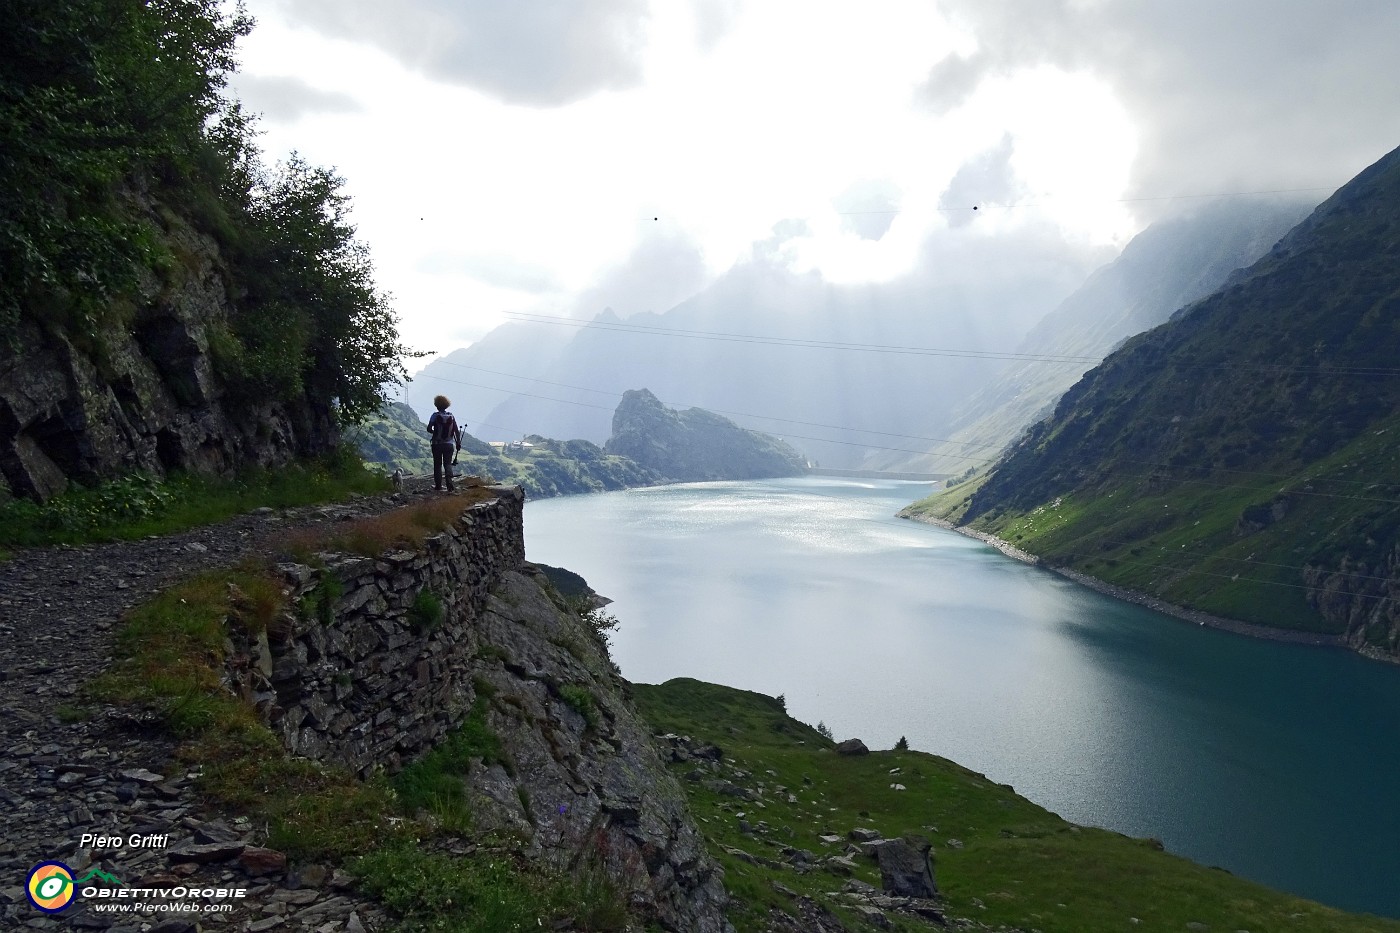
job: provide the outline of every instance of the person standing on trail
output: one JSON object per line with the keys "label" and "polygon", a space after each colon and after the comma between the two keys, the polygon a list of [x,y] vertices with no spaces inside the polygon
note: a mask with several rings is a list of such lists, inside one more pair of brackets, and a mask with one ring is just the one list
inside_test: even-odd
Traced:
{"label": "person standing on trail", "polygon": [[445,395],[437,395],[433,401],[437,411],[432,414],[427,423],[427,432],[430,436],[434,465],[434,488],[439,491],[443,489],[444,473],[446,480],[446,489],[451,492],[454,488],[452,464],[454,457],[454,451],[460,451],[461,443],[461,432],[453,414],[447,410],[451,403]]}

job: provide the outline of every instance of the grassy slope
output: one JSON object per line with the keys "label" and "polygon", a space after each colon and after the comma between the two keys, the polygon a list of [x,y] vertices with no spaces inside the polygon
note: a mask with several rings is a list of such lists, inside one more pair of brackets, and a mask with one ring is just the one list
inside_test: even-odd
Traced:
{"label": "grassy slope", "polygon": [[[915,831],[934,841],[937,880],[949,915],[987,925],[1053,933],[1094,933],[1098,931],[1180,931],[1200,922],[1215,930],[1400,933],[1400,922],[1348,914],[1284,894],[1160,851],[1154,843],[1069,823],[986,778],[939,757],[915,751],[883,751],[856,757],[838,756],[816,731],[788,717],[773,697],[680,678],[659,686],[633,685],[637,705],[655,728],[718,744],[747,779],[728,769],[720,776],[744,787],[764,789],[761,801],[746,801],[708,791],[701,782],[681,779],[713,854],[726,870],[726,885],[735,900],[730,916],[740,932],[761,930],[770,908],[790,910],[791,899],[772,888],[775,882],[828,906],[853,929],[866,929],[835,895],[844,880],[819,868],[803,875],[781,861],[780,848],[787,845],[823,856],[839,854],[839,847],[822,844],[819,834],[845,835],[853,827],[875,828],[888,838]],[[878,872],[870,860],[858,856],[856,877],[879,887]],[[767,822],[769,832],[749,835],[738,830],[741,811],[751,823]],[[897,930],[929,930],[921,921],[891,913]],[[726,850],[740,850],[765,861],[755,865]],[[680,778],[695,765],[684,763],[671,765]],[[799,802],[790,805],[778,785],[794,792]],[[889,788],[897,780],[907,791]]]}
{"label": "grassy slope", "polygon": [[175,533],[190,528],[215,523],[259,507],[290,507],[340,501],[352,497],[387,492],[390,486],[382,474],[366,468],[354,454],[342,451],[332,456],[291,464],[276,470],[250,469],[230,479],[178,473],[162,481],[145,474],[136,474],[92,488],[73,488],[43,504],[17,499],[0,503],[0,560],[13,548],[60,544],[77,545]]}
{"label": "grassy slope", "polygon": [[[1340,631],[1308,604],[1299,566],[1312,563],[1335,564],[1360,539],[1374,542],[1392,539],[1398,508],[1387,500],[1395,490],[1345,478],[1400,475],[1400,454],[1392,439],[1400,435],[1400,415],[1372,428],[1342,449],[1285,479],[1236,472],[1151,488],[1140,474],[1128,474],[1089,490],[1073,491],[1031,508],[1005,508],[976,517],[969,525],[1002,538],[1022,549],[1108,582],[1226,617],[1281,628],[1333,634]],[[913,517],[937,518],[959,524],[986,477],[977,479],[918,501],[905,511]],[[1239,525],[1245,509],[1269,504],[1285,490],[1291,491],[1283,518],[1247,533]]]}

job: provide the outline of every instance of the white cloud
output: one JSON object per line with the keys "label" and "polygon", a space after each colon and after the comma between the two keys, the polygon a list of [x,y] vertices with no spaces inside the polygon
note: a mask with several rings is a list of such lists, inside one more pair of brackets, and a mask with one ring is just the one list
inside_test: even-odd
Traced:
{"label": "white cloud", "polygon": [[[1400,32],[1400,5],[1358,0],[1332,5],[1068,0],[876,0],[860,4],[822,0],[523,2],[416,0],[391,5],[355,0],[249,0],[260,25],[245,43],[243,86],[254,99],[281,81],[286,113],[269,112],[266,146],[275,155],[294,149],[346,176],[361,234],[373,250],[381,284],[395,295],[407,341],[422,347],[481,334],[511,312],[592,313],[601,307],[661,310],[752,254],[784,218],[803,225],[775,248],[790,268],[844,283],[890,281],[917,268],[930,237],[969,236],[986,246],[1017,231],[1053,229],[1085,249],[1123,242],[1142,225],[1123,197],[1281,186],[1300,180],[1339,183],[1382,152],[1400,102],[1400,76],[1387,38]],[[989,207],[964,226],[951,201],[965,191]],[[857,224],[851,212],[878,200],[899,212]],[[1009,149],[981,180],[978,159]]]}

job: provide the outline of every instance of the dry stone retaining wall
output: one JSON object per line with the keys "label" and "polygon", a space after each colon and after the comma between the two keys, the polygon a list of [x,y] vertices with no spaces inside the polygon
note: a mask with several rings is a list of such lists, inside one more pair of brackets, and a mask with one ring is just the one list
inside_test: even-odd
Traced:
{"label": "dry stone retaining wall", "polygon": [[[392,771],[430,749],[468,713],[471,696],[468,661],[474,640],[469,631],[504,574],[524,566],[523,493],[516,487],[490,487],[496,498],[468,506],[452,529],[427,539],[423,552],[395,551],[376,558],[328,555],[323,569],[300,564],[279,564],[298,613],[283,616],[281,628],[231,653],[229,676],[234,688],[253,701],[293,754],[338,762],[363,775],[380,766]],[[441,621],[415,616],[414,605],[426,591],[441,605]]]}

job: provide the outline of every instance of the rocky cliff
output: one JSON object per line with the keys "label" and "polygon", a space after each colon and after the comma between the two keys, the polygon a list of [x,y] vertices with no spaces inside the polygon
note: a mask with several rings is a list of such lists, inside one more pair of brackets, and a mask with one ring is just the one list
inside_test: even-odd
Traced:
{"label": "rocky cliff", "polygon": [[88,484],[142,470],[161,476],[172,470],[223,474],[248,465],[272,466],[332,449],[338,440],[329,400],[303,394],[289,401],[270,401],[267,393],[241,392],[227,380],[216,358],[221,341],[227,345],[236,286],[216,243],[168,209],[147,199],[134,208],[163,233],[168,261],[156,269],[141,269],[132,302],[87,332],[60,324],[63,309],[55,308],[44,324],[30,316],[19,320],[11,343],[0,339],[0,499],[14,494],[44,500],[74,483]]}
{"label": "rocky cliff", "polygon": [[647,389],[626,391],[613,416],[612,435],[604,447],[605,452],[623,456],[678,483],[727,479],[749,479],[795,475],[805,470],[805,459],[782,440],[738,426],[722,416],[695,407],[682,412],[668,409]]}

